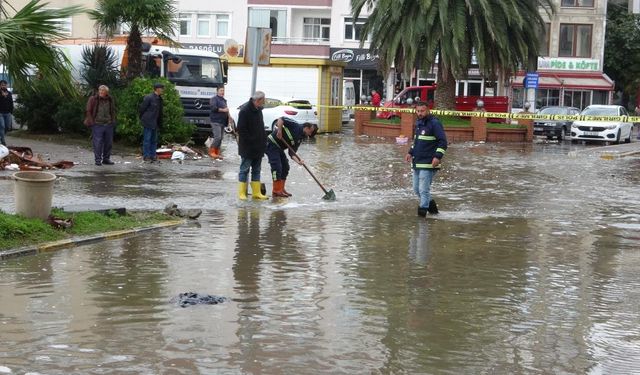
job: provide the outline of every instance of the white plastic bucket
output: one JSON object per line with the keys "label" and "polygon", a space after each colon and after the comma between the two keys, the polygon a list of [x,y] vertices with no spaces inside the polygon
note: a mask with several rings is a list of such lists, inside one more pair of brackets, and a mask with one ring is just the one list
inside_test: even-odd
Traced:
{"label": "white plastic bucket", "polygon": [[28,218],[39,218],[45,220],[49,216],[51,209],[53,193],[53,187],[56,176],[50,172],[32,171],[21,171],[13,174],[14,181],[16,214],[24,216]]}

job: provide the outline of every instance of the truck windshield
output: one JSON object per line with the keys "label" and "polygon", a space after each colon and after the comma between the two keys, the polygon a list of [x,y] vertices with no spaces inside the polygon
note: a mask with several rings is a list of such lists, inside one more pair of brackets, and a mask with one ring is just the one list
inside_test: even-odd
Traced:
{"label": "truck windshield", "polygon": [[223,83],[222,70],[219,58],[187,55],[176,55],[180,59],[171,59],[167,60],[165,70],[167,73],[167,78],[172,82],[178,85],[195,86],[218,86]]}

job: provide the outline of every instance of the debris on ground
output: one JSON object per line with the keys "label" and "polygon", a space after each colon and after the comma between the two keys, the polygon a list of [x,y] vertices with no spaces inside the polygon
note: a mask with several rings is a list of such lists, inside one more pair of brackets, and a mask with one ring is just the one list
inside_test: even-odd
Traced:
{"label": "debris on ground", "polygon": [[6,156],[0,158],[0,170],[11,170],[34,171],[38,171],[52,169],[67,169],[75,166],[74,162],[62,160],[55,163],[46,162],[43,157],[39,154],[34,155],[33,151],[28,147],[12,146],[2,147],[8,149],[8,153],[4,152],[4,150],[0,150],[0,155],[6,154]]}
{"label": "debris on ground", "polygon": [[[157,149],[156,152],[158,159],[164,159],[185,160],[186,158],[196,160],[202,159],[203,155],[199,152],[185,145],[180,145],[175,144],[171,145],[164,145]],[[180,154],[176,154],[177,151]],[[182,155],[182,157],[179,156]]]}
{"label": "debris on ground", "polygon": [[221,296],[217,296],[205,294],[200,294],[193,292],[188,292],[184,293],[180,293],[177,299],[178,305],[183,308],[189,306],[203,304],[213,305],[220,304],[228,300],[226,298]]}
{"label": "debris on ground", "polygon": [[186,217],[190,219],[197,219],[201,215],[202,211],[201,209],[190,209],[182,210],[178,208],[176,204],[170,203],[165,206],[164,211],[168,215],[180,217]]}
{"label": "debris on ground", "polygon": [[49,215],[47,219],[47,223],[56,229],[68,229],[72,227],[73,225],[73,219],[71,218],[66,218],[68,219],[52,216],[54,215]]}

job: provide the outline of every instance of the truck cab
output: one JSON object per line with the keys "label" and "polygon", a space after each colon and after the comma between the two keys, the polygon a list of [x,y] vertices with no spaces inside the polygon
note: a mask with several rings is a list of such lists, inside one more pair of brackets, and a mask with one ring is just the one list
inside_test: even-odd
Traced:
{"label": "truck cab", "polygon": [[210,107],[210,98],[216,95],[217,88],[225,85],[227,81],[228,64],[222,60],[213,52],[191,49],[173,48],[166,46],[149,45],[144,51],[143,57],[147,74],[151,76],[161,76],[166,78],[174,84],[179,94],[184,111],[184,121],[196,125],[198,136],[205,138],[212,133],[209,119]]}
{"label": "truck cab", "polygon": [[[212,133],[209,120],[210,98],[215,95],[218,87],[223,86],[227,83],[228,63],[213,52],[182,48],[175,48],[167,45],[155,38],[143,38],[142,56],[144,73],[151,77],[164,77],[174,84],[179,94],[184,111],[184,121],[197,126],[197,137],[205,138]],[[95,45],[95,40],[87,39],[70,39],[61,41],[55,46],[64,52],[72,65],[72,75],[77,81],[81,81],[82,53],[84,49]],[[117,38],[107,42],[107,46],[114,52],[118,59],[118,68],[122,70],[128,65],[126,49],[126,38]]]}

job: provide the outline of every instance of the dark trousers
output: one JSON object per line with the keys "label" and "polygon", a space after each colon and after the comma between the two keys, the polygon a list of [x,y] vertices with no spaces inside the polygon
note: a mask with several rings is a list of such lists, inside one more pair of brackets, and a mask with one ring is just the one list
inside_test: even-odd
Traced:
{"label": "dark trousers", "polygon": [[110,160],[113,142],[114,130],[113,125],[104,125],[96,124],[91,127],[92,129],[93,146],[95,161],[98,162],[102,162],[106,160]]}
{"label": "dark trousers", "polygon": [[284,151],[275,145],[270,142],[267,146],[266,152],[271,169],[272,177],[272,181],[281,180],[286,180],[289,173],[290,167],[288,159]]}
{"label": "dark trousers", "polygon": [[146,159],[156,159],[156,154],[158,134],[156,128],[151,128],[143,127],[143,157]]}

